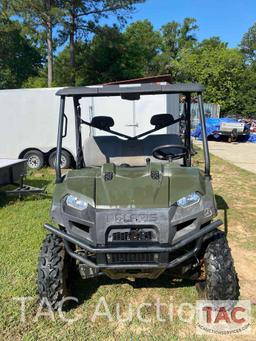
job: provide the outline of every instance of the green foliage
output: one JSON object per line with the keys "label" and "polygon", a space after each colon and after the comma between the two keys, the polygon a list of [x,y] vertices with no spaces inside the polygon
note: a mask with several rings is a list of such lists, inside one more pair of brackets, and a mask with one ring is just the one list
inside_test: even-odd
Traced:
{"label": "green foliage", "polygon": [[247,62],[250,63],[256,62],[256,22],[244,35],[240,45],[241,51],[244,55]]}
{"label": "green foliage", "polygon": [[195,33],[198,28],[196,23],[196,19],[192,18],[185,18],[182,24],[175,21],[172,21],[162,26],[160,30],[161,37],[160,52],[156,57],[154,61],[156,73],[172,73],[172,62],[177,59],[179,52],[184,48],[192,49],[196,45],[197,41]]}
{"label": "green foliage", "polygon": [[255,102],[256,96],[256,64],[248,66],[245,70],[242,75],[241,84],[239,91],[239,97],[240,101],[241,113],[245,116],[250,116],[256,118],[256,100]]}
{"label": "green foliage", "polygon": [[254,23],[244,35],[240,45],[240,50],[244,57],[245,62],[246,66],[245,70],[241,76],[242,78],[241,85],[239,93],[241,104],[241,108],[243,115],[256,117],[256,100],[255,102],[256,94],[256,23]]}
{"label": "green foliage", "polygon": [[[15,14],[23,24],[23,33],[31,38],[36,45],[41,48],[41,53],[42,51],[46,57],[47,53],[47,33],[50,24],[52,30],[57,25],[60,20],[63,13],[62,9],[58,5],[58,1],[52,0],[10,0],[11,14]],[[53,39],[54,47],[55,49],[58,45],[57,39]]]}
{"label": "green foliage", "polygon": [[76,56],[75,61],[75,65],[74,69],[70,67],[70,53],[68,45],[62,52],[58,53],[60,54],[56,57],[55,64],[55,79],[54,84],[57,86],[69,86],[73,83],[73,79],[75,79],[75,86],[82,86],[90,83],[88,79],[86,71],[87,57],[89,47],[88,44],[78,41],[75,45],[75,52]]}
{"label": "green foliage", "polygon": [[124,33],[124,38],[125,38],[127,47],[126,64],[131,71],[131,76],[136,77],[150,76],[154,73],[155,63],[155,58],[157,57],[161,42],[161,38],[159,32],[155,31],[152,24],[147,20],[142,21],[138,21],[129,25]]}
{"label": "green foliage", "polygon": [[19,88],[28,77],[37,75],[39,69],[41,65],[41,57],[37,50],[33,47],[28,39],[21,35],[21,29],[18,23],[12,22],[10,20],[1,18],[0,21],[0,89],[11,88]]}
{"label": "green foliage", "polygon": [[[112,27],[104,26],[95,34],[91,42],[88,44],[80,42],[76,45],[76,58],[75,63],[76,85],[93,84],[108,82],[113,80],[122,79],[125,77],[124,72],[130,72],[123,63],[122,57],[125,52],[125,45],[123,36],[117,27]],[[56,74],[56,82],[58,86],[60,84],[71,85],[73,76],[70,69],[69,62],[69,55],[68,48],[66,48],[57,59],[55,68]]]}
{"label": "green foliage", "polygon": [[238,113],[240,104],[240,100],[238,94],[241,84],[241,76],[244,71],[243,55],[236,49],[230,49],[217,38],[212,38],[203,41],[198,47],[192,50],[185,48],[181,50],[177,60],[172,64],[174,72],[174,76],[177,81],[192,81],[204,84],[206,88],[205,97],[205,101],[210,102],[221,104],[222,113]]}
{"label": "green foliage", "polygon": [[62,45],[68,40],[69,42],[69,57],[70,71],[69,84],[73,85],[80,81],[76,79],[77,73],[76,71],[77,67],[76,59],[77,57],[77,53],[75,45],[76,42],[82,39],[86,42],[88,41],[90,34],[97,32],[100,27],[100,23],[102,19],[107,19],[110,15],[115,17],[118,23],[122,26],[126,24],[126,20],[135,9],[134,5],[138,3],[142,3],[146,0],[93,0],[89,1],[79,0],[70,0],[66,1],[57,1],[58,7],[62,9],[62,15],[59,24],[60,28],[59,32],[59,40]]}
{"label": "green foliage", "polygon": [[48,86],[47,81],[47,68],[41,68],[39,71],[37,76],[30,76],[22,85],[23,88],[45,88]]}
{"label": "green foliage", "polygon": [[[120,32],[117,26],[110,27],[106,26],[98,29],[91,42],[87,43],[78,42],[76,45],[75,75],[76,85],[93,84],[140,77],[152,74],[154,66],[154,57],[157,56],[160,39],[159,33],[154,31],[152,24],[148,20],[140,21],[130,25],[124,33]],[[69,62],[69,55],[67,47],[56,59],[55,70],[56,85],[71,85],[73,76],[70,71]]]}
{"label": "green foliage", "polygon": [[183,48],[191,48],[196,44],[197,40],[195,36],[195,32],[198,28],[196,23],[196,19],[192,18],[185,18],[182,24],[175,21],[170,22],[162,26],[160,30],[162,35],[162,50],[169,55],[170,58],[176,58],[179,51]]}
{"label": "green foliage", "polygon": [[101,29],[95,36],[92,41],[89,48],[87,58],[87,62],[85,68],[87,75],[89,81],[93,83],[99,83],[117,80],[118,78],[123,79],[124,75],[123,74],[124,70],[129,70],[122,66],[122,57],[125,52],[125,47],[124,40],[122,35],[116,27],[110,28],[106,26]]}

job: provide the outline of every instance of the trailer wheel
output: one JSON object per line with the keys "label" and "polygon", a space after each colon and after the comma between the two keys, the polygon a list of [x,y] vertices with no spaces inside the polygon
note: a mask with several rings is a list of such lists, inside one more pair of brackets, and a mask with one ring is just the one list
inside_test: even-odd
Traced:
{"label": "trailer wheel", "polygon": [[237,129],[233,129],[231,133],[231,142],[236,142],[238,138],[238,133]]}
{"label": "trailer wheel", "polygon": [[219,231],[211,242],[207,246],[203,258],[203,263],[204,269],[203,269],[205,280],[198,282],[196,286],[200,296],[204,299],[211,300],[226,300],[235,301],[239,299],[240,291],[239,282],[237,274],[234,265],[233,259],[231,253],[225,234]]}
{"label": "trailer wheel", "polygon": [[41,169],[44,165],[44,155],[41,151],[37,150],[28,150],[23,156],[24,159],[27,159],[27,164],[29,168],[34,169]]}
{"label": "trailer wheel", "polygon": [[38,293],[41,300],[41,304],[46,307],[49,302],[51,305],[53,310],[57,310],[60,303],[62,303],[64,298],[71,295],[71,282],[72,272],[74,268],[73,260],[67,253],[64,246],[63,240],[59,237],[53,234],[48,234],[44,240],[41,249],[38,265],[38,278],[37,282],[38,288]]}
{"label": "trailer wheel", "polygon": [[[62,169],[66,169],[71,167],[71,157],[70,153],[64,150],[62,150],[61,157],[61,167]],[[50,155],[48,160],[50,167],[55,168],[56,160],[56,151],[53,151]]]}

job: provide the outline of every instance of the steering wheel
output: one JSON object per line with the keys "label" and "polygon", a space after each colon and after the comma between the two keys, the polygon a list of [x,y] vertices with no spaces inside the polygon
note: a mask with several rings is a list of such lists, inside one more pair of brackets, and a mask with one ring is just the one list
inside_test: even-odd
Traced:
{"label": "steering wheel", "polygon": [[[157,147],[153,149],[152,153],[155,158],[159,160],[175,160],[185,156],[188,152],[188,148],[182,145],[170,144],[166,144],[168,145],[162,145]],[[178,154],[173,152],[173,153],[169,151],[169,149],[178,149],[182,150],[182,152]],[[166,152],[163,150],[168,149]]]}

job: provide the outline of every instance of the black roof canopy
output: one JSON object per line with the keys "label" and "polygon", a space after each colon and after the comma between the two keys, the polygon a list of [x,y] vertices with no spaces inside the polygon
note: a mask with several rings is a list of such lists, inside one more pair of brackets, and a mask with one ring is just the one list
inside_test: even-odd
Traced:
{"label": "black roof canopy", "polygon": [[204,91],[204,87],[200,84],[195,83],[175,84],[165,84],[148,83],[144,84],[107,85],[97,86],[76,87],[64,88],[58,91],[57,91],[56,95],[61,96],[93,97],[116,96],[120,96],[124,97],[126,95],[140,95],[163,94],[168,94],[191,93],[195,92],[200,93]]}

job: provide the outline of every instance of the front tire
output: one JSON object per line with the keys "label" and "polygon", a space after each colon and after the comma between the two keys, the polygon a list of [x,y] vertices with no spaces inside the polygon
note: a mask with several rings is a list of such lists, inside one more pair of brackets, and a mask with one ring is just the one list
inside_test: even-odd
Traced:
{"label": "front tire", "polygon": [[228,300],[235,301],[239,299],[240,291],[239,282],[237,274],[234,265],[233,259],[231,253],[225,234],[220,232],[215,237],[207,246],[203,258],[203,263],[205,275],[205,280],[197,283],[197,288],[201,297],[208,300]]}
{"label": "front tire", "polygon": [[71,295],[70,276],[72,269],[72,259],[67,253],[64,246],[63,240],[59,237],[53,234],[48,234],[43,242],[39,258],[38,269],[38,293],[41,301],[45,303],[45,298],[51,305],[53,310],[57,310],[61,301],[66,297]]}

